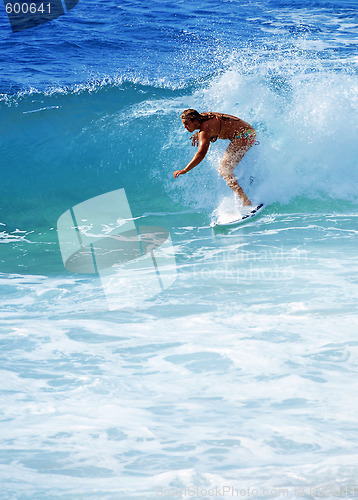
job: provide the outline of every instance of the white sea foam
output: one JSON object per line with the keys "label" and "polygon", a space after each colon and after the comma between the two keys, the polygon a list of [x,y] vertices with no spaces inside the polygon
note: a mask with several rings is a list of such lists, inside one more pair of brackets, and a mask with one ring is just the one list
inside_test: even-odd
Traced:
{"label": "white sea foam", "polygon": [[[292,59],[286,54],[274,60],[267,60],[264,51],[255,55],[244,52],[233,56],[229,69],[211,80],[205,87],[195,91],[181,106],[196,108],[200,111],[210,110],[224,112],[240,116],[256,128],[260,145],[251,148],[235,172],[245,191],[258,203],[289,202],[298,195],[313,198],[329,197],[344,200],[356,201],[356,186],[358,182],[356,164],[358,154],[357,137],[358,85],[357,76],[348,71],[334,72],[320,61],[310,59],[307,53],[298,51],[291,54]],[[187,203],[201,207],[213,207],[229,189],[216,171],[227,143],[213,145],[204,164],[197,167],[180,181],[180,189],[186,193],[180,197]],[[190,149],[186,158],[190,161]]]}
{"label": "white sea foam", "polygon": [[62,494],[72,498],[155,498],[162,488],[217,487],[256,488],[262,493],[267,487],[306,488],[329,484],[353,483],[357,475],[354,433],[357,409],[354,397],[357,360],[357,294],[356,231],[349,231],[356,219],[347,215],[313,216],[271,214],[271,219],[260,218],[260,223],[246,227],[244,232],[214,238],[209,227],[176,228],[178,280],[171,289],[133,310],[108,312],[99,296],[99,287],[89,278],[6,275],[0,283],[2,295],[2,360],[3,428],[1,477],[2,487],[19,496],[36,498]]}

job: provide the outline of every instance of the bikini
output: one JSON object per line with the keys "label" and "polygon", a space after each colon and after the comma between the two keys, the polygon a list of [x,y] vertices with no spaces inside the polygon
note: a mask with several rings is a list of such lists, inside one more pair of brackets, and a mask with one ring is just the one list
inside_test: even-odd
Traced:
{"label": "bikini", "polygon": [[[254,129],[250,128],[236,135],[235,134],[231,140],[244,138],[244,139],[249,141],[250,142],[256,140],[256,133]],[[231,118],[226,117],[222,114],[220,118],[220,126],[219,130],[218,135],[215,136],[210,138],[210,142],[214,143],[215,142],[216,142],[220,134],[221,130],[221,125],[222,119],[226,119],[230,120]]]}
{"label": "bikini", "polygon": [[244,138],[244,139],[249,141],[250,142],[256,140],[256,133],[254,129],[250,128],[245,131],[238,134],[239,135],[234,136],[234,139],[239,139]]}

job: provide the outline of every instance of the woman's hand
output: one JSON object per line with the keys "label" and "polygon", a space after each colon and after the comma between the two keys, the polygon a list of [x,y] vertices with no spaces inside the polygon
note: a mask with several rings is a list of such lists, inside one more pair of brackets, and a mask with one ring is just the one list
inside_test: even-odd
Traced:
{"label": "woman's hand", "polygon": [[186,173],[185,170],[176,170],[178,171],[174,171],[173,176],[174,174],[174,178],[177,178],[178,176]]}
{"label": "woman's hand", "polygon": [[199,132],[195,132],[190,138],[192,141],[192,146],[198,146],[199,142]]}

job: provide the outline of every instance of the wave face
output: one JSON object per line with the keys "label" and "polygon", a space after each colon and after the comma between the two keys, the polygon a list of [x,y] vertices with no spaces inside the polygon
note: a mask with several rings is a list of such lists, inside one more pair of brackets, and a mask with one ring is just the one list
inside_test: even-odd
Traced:
{"label": "wave face", "polygon": [[[185,166],[194,152],[189,143],[189,135],[181,126],[180,113],[184,108],[193,107],[202,110],[216,110],[235,114],[250,122],[257,129],[260,144],[249,152],[236,172],[254,199],[268,204],[277,202],[288,204],[296,198],[357,201],[358,170],[355,165],[358,152],[356,120],[358,104],[358,77],[350,72],[333,72],[320,61],[315,61],[315,67],[299,52],[283,56],[273,67],[264,56],[255,58],[242,53],[232,55],[230,67],[206,81],[180,88],[167,89],[157,86],[126,82],[114,84],[95,84],[78,89],[60,89],[44,92],[25,92],[3,98],[1,103],[2,193],[1,222],[13,227],[35,230],[43,225],[53,226],[58,218],[69,206],[101,193],[124,187],[136,213],[155,210],[174,211],[177,204],[210,212],[228,189],[217,173],[217,165],[229,141],[221,141],[212,146],[204,163],[176,182],[171,175],[174,170]],[[248,177],[255,177],[251,186]]]}
{"label": "wave face", "polygon": [[[193,84],[169,88],[125,81],[92,83],[70,88],[52,88],[45,91],[24,91],[2,97],[0,141],[2,151],[0,233],[3,251],[2,272],[15,272],[20,264],[21,272],[63,271],[55,229],[58,218],[71,207],[88,199],[124,187],[134,218],[148,213],[175,214],[190,210],[192,214],[191,225],[198,224],[195,214],[202,213],[208,221],[212,212],[231,192],[217,172],[217,167],[229,141],[219,141],[212,145],[204,161],[187,175],[174,180],[173,171],[184,167],[194,153],[188,134],[181,125],[180,114],[183,109],[193,107],[202,110],[215,110],[235,114],[250,122],[257,130],[260,144],[249,151],[236,170],[237,177],[250,198],[257,203],[263,202],[274,210],[277,204],[284,205],[284,210],[306,213],[339,211],[357,206],[358,170],[355,163],[358,156],[357,130],[358,86],[357,76],[351,71],[334,71],[321,60],[312,60],[305,51],[279,52],[274,64],[268,60],[266,51],[257,52],[256,57],[248,50],[232,53],[229,68]],[[43,244],[47,245],[46,258],[43,253]],[[167,229],[174,228],[172,218]],[[176,223],[182,225],[180,215]]]}
{"label": "wave face", "polygon": [[[150,11],[136,0],[125,2],[119,6],[115,0],[107,0],[99,13],[88,0],[82,0],[71,13],[38,29],[3,36],[0,40],[0,50],[9,61],[0,78],[1,211],[0,220],[8,234],[15,230],[40,232],[54,227],[58,218],[69,206],[114,189],[125,188],[134,215],[155,211],[171,212],[188,208],[210,213],[228,193],[228,188],[216,172],[218,164],[227,144],[221,141],[212,146],[204,162],[189,174],[175,181],[171,172],[186,165],[194,152],[179,118],[182,110],[189,107],[235,114],[250,122],[258,131],[260,145],[249,152],[236,172],[244,187],[256,202],[298,204],[303,211],[314,200],[323,200],[328,210],[344,202],[357,204],[357,117],[358,97],[357,58],[351,48],[356,42],[356,11],[352,2],[323,2],[247,1],[244,10],[231,0],[220,3],[207,0],[201,7],[153,0]],[[6,27],[6,15],[1,12],[0,24]],[[224,7],[227,16],[220,16]]]}

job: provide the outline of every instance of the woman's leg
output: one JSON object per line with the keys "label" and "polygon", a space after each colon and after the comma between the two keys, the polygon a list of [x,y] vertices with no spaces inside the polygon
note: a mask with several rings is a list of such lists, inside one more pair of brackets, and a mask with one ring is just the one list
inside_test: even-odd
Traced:
{"label": "woman's leg", "polygon": [[220,163],[218,170],[228,185],[239,197],[243,203],[244,206],[251,205],[251,202],[246,195],[238,183],[236,178],[234,172],[238,164],[246,153],[251,147],[256,140],[250,141],[244,138],[234,139],[228,147]]}

